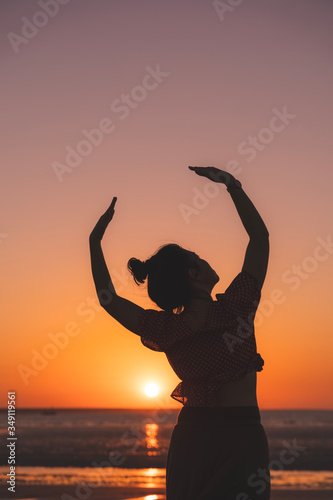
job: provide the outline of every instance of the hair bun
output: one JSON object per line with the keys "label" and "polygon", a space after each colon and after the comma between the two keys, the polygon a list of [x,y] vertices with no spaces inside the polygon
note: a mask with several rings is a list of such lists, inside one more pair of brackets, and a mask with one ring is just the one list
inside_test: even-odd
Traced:
{"label": "hair bun", "polygon": [[131,258],[128,263],[127,266],[130,272],[133,276],[135,281],[137,284],[142,283],[140,284],[144,283],[145,279],[147,278],[148,272],[148,261],[144,262],[140,260],[135,258]]}

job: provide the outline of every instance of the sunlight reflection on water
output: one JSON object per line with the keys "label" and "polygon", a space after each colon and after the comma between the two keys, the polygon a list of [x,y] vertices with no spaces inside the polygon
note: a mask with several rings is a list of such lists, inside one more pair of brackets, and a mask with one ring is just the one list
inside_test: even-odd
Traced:
{"label": "sunlight reflection on water", "polygon": [[[101,469],[88,467],[39,467],[17,466],[16,470],[17,474],[17,485],[75,485],[79,483],[89,483],[101,486],[127,486],[153,488],[165,488],[165,476],[166,472],[165,468],[127,469],[125,468],[107,467]],[[275,489],[300,489],[305,490],[328,489],[333,489],[333,471],[277,471],[271,470],[272,487]],[[6,484],[8,470],[8,466],[0,466],[0,484]]]}
{"label": "sunlight reflection on water", "polygon": [[160,455],[159,447],[157,437],[158,432],[159,428],[158,424],[154,423],[147,423],[145,426],[146,438],[146,442],[148,450],[148,455]]}

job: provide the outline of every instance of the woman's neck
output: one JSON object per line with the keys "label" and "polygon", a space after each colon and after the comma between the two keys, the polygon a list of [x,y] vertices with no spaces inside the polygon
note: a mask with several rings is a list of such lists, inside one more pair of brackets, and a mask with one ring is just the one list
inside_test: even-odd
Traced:
{"label": "woman's neck", "polygon": [[194,312],[200,310],[206,309],[207,305],[207,303],[212,302],[213,302],[213,298],[211,296],[209,292],[202,290],[198,290],[195,294],[191,296],[191,297],[187,302],[184,308],[183,312]]}

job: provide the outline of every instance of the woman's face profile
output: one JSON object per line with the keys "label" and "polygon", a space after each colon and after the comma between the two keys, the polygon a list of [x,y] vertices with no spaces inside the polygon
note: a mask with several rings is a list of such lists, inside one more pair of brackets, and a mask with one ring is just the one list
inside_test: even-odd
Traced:
{"label": "woman's face profile", "polygon": [[196,271],[196,275],[201,284],[205,284],[208,288],[212,289],[219,280],[220,279],[218,275],[214,269],[210,265],[207,261],[201,258],[194,252],[190,252],[192,261],[195,266]]}

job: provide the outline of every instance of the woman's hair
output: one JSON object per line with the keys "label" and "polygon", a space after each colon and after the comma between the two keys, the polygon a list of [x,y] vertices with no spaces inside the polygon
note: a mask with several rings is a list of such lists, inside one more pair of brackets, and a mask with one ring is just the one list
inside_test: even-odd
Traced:
{"label": "woman's hair", "polygon": [[148,259],[144,262],[132,257],[128,262],[127,266],[137,285],[143,284],[148,275],[148,294],[151,300],[157,304],[162,309],[168,311],[176,310],[177,314],[181,312],[185,304],[191,295],[190,285],[188,279],[188,269],[196,267],[191,258],[189,252],[177,244],[168,244],[161,247]]}

